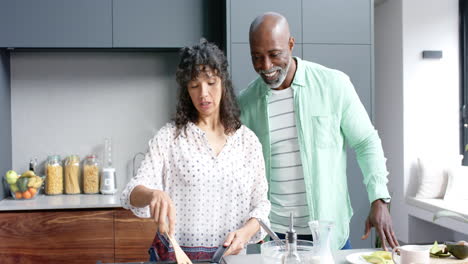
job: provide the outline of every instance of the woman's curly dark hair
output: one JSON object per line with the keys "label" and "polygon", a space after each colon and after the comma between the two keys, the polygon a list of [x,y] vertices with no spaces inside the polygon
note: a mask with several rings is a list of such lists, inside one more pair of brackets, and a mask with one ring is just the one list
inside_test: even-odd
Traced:
{"label": "woman's curly dark hair", "polygon": [[229,134],[234,132],[241,127],[240,112],[235,95],[233,87],[228,70],[228,63],[225,55],[215,44],[207,42],[205,39],[201,39],[199,43],[191,47],[185,47],[181,49],[180,54],[181,58],[176,73],[176,79],[179,86],[178,101],[175,118],[174,119],[178,135],[182,129],[185,129],[186,125],[189,121],[196,123],[199,117],[198,112],[191,99],[188,90],[188,83],[197,78],[204,69],[199,65],[209,66],[221,80],[222,88],[222,94],[220,104],[220,121],[223,125],[225,130],[225,134]]}

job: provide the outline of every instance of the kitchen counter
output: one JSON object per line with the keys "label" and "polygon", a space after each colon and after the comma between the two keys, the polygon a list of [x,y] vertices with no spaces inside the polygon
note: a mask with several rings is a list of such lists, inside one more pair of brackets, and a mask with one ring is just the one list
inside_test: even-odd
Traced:
{"label": "kitchen counter", "polygon": [[122,207],[120,203],[120,192],[113,195],[91,194],[63,195],[49,195],[39,194],[35,198],[28,200],[15,200],[11,197],[8,197],[0,201],[0,211],[12,211],[35,210],[65,209],[79,209],[102,208],[117,208]]}
{"label": "kitchen counter", "polygon": [[[359,255],[364,254],[368,252],[372,252],[378,249],[371,249],[360,249],[344,250],[340,250],[332,252],[334,259],[335,264],[365,263],[362,261],[356,260],[356,253],[359,257]],[[225,257],[223,264],[274,264],[272,263],[264,263],[260,254],[253,254],[251,255],[247,255],[229,256]],[[430,258],[429,264],[468,264],[468,259],[462,260],[452,257],[444,259],[434,258]],[[347,256],[355,253],[354,257],[355,258],[351,257],[353,261],[349,263],[346,259]],[[317,262],[303,262],[306,264],[314,264]],[[432,247],[429,244],[428,247]]]}
{"label": "kitchen counter", "polygon": [[[247,255],[233,255],[225,257],[220,263],[227,264],[268,264],[263,262],[260,254],[249,254]],[[377,249],[354,249],[350,250],[339,250],[332,253],[334,258],[335,264],[349,264],[346,259],[346,255],[347,256],[354,253],[362,252],[362,253],[375,251]],[[125,264],[158,264],[155,262],[131,262]],[[98,261],[97,264],[104,264]],[[119,263],[122,264],[124,263]],[[272,263],[267,263],[270,264]]]}
{"label": "kitchen counter", "polygon": [[[247,263],[252,264],[263,264],[261,255],[259,254],[253,254],[249,255],[245,255],[229,256],[225,257],[224,262],[226,264],[243,264]],[[350,250],[341,250],[335,251],[332,253],[334,258],[335,264],[347,264],[350,263],[346,261],[346,256],[347,256],[354,253],[361,252],[371,252],[377,250],[375,249],[354,249]]]}

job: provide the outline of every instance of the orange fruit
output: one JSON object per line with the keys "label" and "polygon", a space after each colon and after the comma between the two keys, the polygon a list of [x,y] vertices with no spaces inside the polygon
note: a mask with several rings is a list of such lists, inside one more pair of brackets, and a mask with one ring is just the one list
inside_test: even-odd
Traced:
{"label": "orange fruit", "polygon": [[36,195],[37,191],[37,189],[32,187],[31,187],[27,189],[29,190],[28,191],[31,195],[33,197]]}
{"label": "orange fruit", "polygon": [[32,198],[32,196],[30,192],[28,191],[26,191],[22,193],[22,195],[24,199],[28,199]]}
{"label": "orange fruit", "polygon": [[22,193],[18,191],[16,192],[15,193],[15,199],[22,199]]}

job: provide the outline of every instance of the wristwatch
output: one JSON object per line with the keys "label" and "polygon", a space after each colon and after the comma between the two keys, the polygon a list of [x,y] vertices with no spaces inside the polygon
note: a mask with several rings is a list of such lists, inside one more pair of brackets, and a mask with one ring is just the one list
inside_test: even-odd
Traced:
{"label": "wristwatch", "polygon": [[381,198],[377,199],[380,200],[386,204],[389,204],[391,202],[391,198]]}

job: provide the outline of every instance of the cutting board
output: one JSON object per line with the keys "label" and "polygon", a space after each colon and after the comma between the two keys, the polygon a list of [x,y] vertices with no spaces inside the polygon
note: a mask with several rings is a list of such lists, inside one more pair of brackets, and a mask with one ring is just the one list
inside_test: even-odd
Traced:
{"label": "cutting board", "polygon": [[468,258],[462,259],[463,260],[457,259],[456,258],[452,256],[448,258],[430,258],[430,264],[468,264]]}

